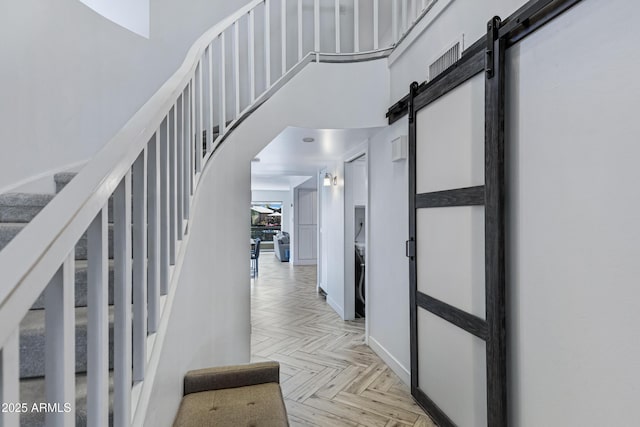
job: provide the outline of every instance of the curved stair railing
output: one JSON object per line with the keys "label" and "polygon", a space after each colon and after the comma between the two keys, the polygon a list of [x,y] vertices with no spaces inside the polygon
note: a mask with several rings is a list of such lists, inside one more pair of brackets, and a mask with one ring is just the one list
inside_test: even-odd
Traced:
{"label": "curved stair railing", "polygon": [[[111,415],[115,426],[138,425],[144,420],[153,382],[153,364],[162,346],[161,322],[167,320],[188,235],[191,202],[203,169],[229,132],[309,62],[346,62],[384,57],[436,0],[351,1],[353,40],[350,52],[345,54],[340,32],[343,22],[341,3],[336,0],[332,12],[335,53],[319,54],[327,10],[321,10],[319,0],[298,0],[294,14],[287,8],[295,2],[280,1],[281,11],[272,10],[271,0],[254,0],[206,32],[193,44],[180,68],[78,174],[0,253],[0,403],[20,404],[19,351],[20,323],[39,296],[44,293],[45,321],[45,399],[51,405],[46,415],[46,426],[75,425],[75,323],[74,282],[76,246],[82,237],[87,261],[87,366],[86,425],[107,426]],[[110,416],[109,320],[110,316],[108,289],[110,264],[114,273],[113,320],[113,412]],[[273,34],[281,35],[280,77],[272,83]],[[0,426],[18,426],[24,406],[0,412]],[[297,62],[290,67],[287,62],[296,37],[287,34],[287,19],[297,19]],[[256,64],[257,40],[262,42],[264,65]],[[304,55],[304,36],[312,35],[313,51]],[[274,33],[270,18],[280,12],[280,28]],[[312,8],[313,26],[305,25],[305,9]],[[370,7],[372,18],[365,26],[363,9]],[[380,21],[391,23],[383,36]],[[367,45],[374,47],[364,53],[359,47]],[[256,25],[256,16],[262,16],[262,25]],[[261,70],[262,88],[256,83]],[[255,34],[260,26],[264,35]]]}

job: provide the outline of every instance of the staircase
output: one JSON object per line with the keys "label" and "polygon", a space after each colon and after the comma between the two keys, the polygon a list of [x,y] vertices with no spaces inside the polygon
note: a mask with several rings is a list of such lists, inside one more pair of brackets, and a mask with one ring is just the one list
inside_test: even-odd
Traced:
{"label": "staircase", "polygon": [[[294,11],[282,0],[280,11],[274,9],[270,0],[253,0],[205,33],[193,44],[180,68],[78,174],[60,174],[55,177],[57,195],[13,193],[0,196],[0,345],[0,402],[74,403],[68,412],[0,412],[0,426],[37,425],[141,425],[146,418],[183,259],[188,243],[191,205],[205,167],[213,167],[214,153],[240,123],[311,62],[350,62],[384,58],[437,0],[352,3],[353,42],[341,42],[340,24],[344,17],[338,0],[333,9],[321,7],[319,0],[313,0],[313,26],[304,25],[302,1]],[[320,53],[320,45],[327,35],[335,44],[335,51]],[[298,33],[287,35],[286,19],[298,21]],[[280,29],[271,28],[270,16],[281,12]],[[271,55],[279,49],[281,66],[271,67]],[[305,55],[302,40],[313,39],[313,46]],[[327,34],[321,23],[334,22],[333,34]],[[272,33],[280,34],[280,46],[271,45]],[[256,63],[258,49],[262,49],[263,64]],[[372,13],[360,13],[359,8],[373,8]],[[257,84],[256,74],[263,74],[262,84]],[[362,36],[364,29],[369,29],[369,41]],[[372,50],[361,50],[361,46],[372,46]],[[259,26],[255,16],[264,17]],[[363,26],[366,16],[374,17]]]}
{"label": "staircase", "polygon": [[[45,310],[44,295],[40,295],[22,321],[20,327],[20,402],[25,403],[30,407],[35,403],[46,402],[45,391]],[[87,239],[84,235],[76,246],[75,253],[75,356],[76,388],[76,426],[86,426],[86,382],[87,360],[87,294],[88,278]],[[0,196],[0,251],[54,198],[54,194],[10,193]],[[109,369],[113,368],[113,253],[112,230],[110,230],[110,250],[108,298],[110,308],[109,347]],[[45,426],[45,417],[43,412],[39,413],[30,411],[21,417],[21,426]],[[56,193],[60,192],[76,174],[72,173],[59,173],[54,176]]]}

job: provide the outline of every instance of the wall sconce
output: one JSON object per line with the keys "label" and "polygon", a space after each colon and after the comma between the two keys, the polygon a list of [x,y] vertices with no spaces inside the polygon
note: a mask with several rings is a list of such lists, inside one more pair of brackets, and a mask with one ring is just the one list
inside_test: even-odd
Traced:
{"label": "wall sconce", "polygon": [[336,185],[337,185],[337,176],[333,176],[329,173],[325,173],[325,176],[323,182],[323,186],[327,187],[331,185],[331,184]]}

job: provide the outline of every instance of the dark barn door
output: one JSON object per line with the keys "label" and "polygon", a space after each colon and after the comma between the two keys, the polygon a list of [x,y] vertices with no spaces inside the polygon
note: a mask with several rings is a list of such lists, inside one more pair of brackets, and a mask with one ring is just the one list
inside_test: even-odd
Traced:
{"label": "dark barn door", "polygon": [[500,427],[506,425],[505,297],[504,236],[504,60],[505,41],[497,37],[500,20],[495,18],[489,22],[487,39],[469,48],[456,65],[430,83],[426,89],[419,92],[417,83],[412,84],[408,101],[409,127],[409,190],[410,234],[406,249],[410,260],[410,301],[412,394],[440,426],[483,426]]}
{"label": "dark barn door", "polygon": [[502,22],[497,16],[487,23],[487,35],[468,48],[456,63],[429,82],[412,84],[409,93],[390,108],[387,114],[390,125],[408,113],[409,123],[409,238],[406,249],[410,262],[410,309],[411,383],[412,395],[440,426],[474,426],[507,427],[506,323],[505,314],[505,150],[504,127],[505,90],[505,50],[517,44],[577,4],[581,0],[530,0]]}

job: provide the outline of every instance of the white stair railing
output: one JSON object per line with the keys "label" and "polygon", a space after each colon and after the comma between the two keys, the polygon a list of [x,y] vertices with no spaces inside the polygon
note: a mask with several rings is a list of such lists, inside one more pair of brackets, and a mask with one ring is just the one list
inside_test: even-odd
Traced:
{"label": "white stair railing", "polygon": [[[46,364],[45,369],[46,400],[51,403],[71,403],[71,410],[47,413],[47,426],[75,425],[75,366],[74,247],[83,234],[87,233],[88,284],[87,425],[107,427],[109,415],[109,312],[108,308],[109,222],[113,221],[114,272],[114,348],[113,423],[120,426],[139,423],[145,416],[150,391],[147,380],[149,353],[159,351],[157,333],[162,318],[168,316],[167,305],[160,301],[172,292],[177,280],[176,266],[185,247],[192,199],[202,171],[214,151],[239,122],[310,61],[360,61],[386,55],[426,8],[437,0],[420,1],[349,0],[352,17],[352,49],[347,49],[343,36],[345,1],[335,0],[333,12],[321,8],[319,0],[280,0],[280,11],[274,9],[274,0],[254,0],[206,32],[190,49],[182,66],[54,199],[0,253],[0,402],[19,403],[19,329],[21,320],[41,293],[45,293]],[[19,414],[17,410],[0,412],[0,427],[19,426]],[[320,54],[320,47],[333,36],[336,52]],[[278,32],[281,40],[279,68],[273,62]],[[280,29],[274,33],[273,17],[280,12]],[[299,32],[294,38],[288,34],[289,23]],[[112,217],[107,213],[110,197],[114,200]],[[303,41],[314,40],[306,53]],[[292,50],[298,62],[289,66]],[[393,14],[392,31],[385,19]],[[361,52],[361,46],[372,46],[369,51]],[[391,37],[381,35],[383,27]],[[293,15],[288,7],[297,6]],[[313,14],[309,20],[305,8]],[[362,13],[367,6],[371,13]]]}

